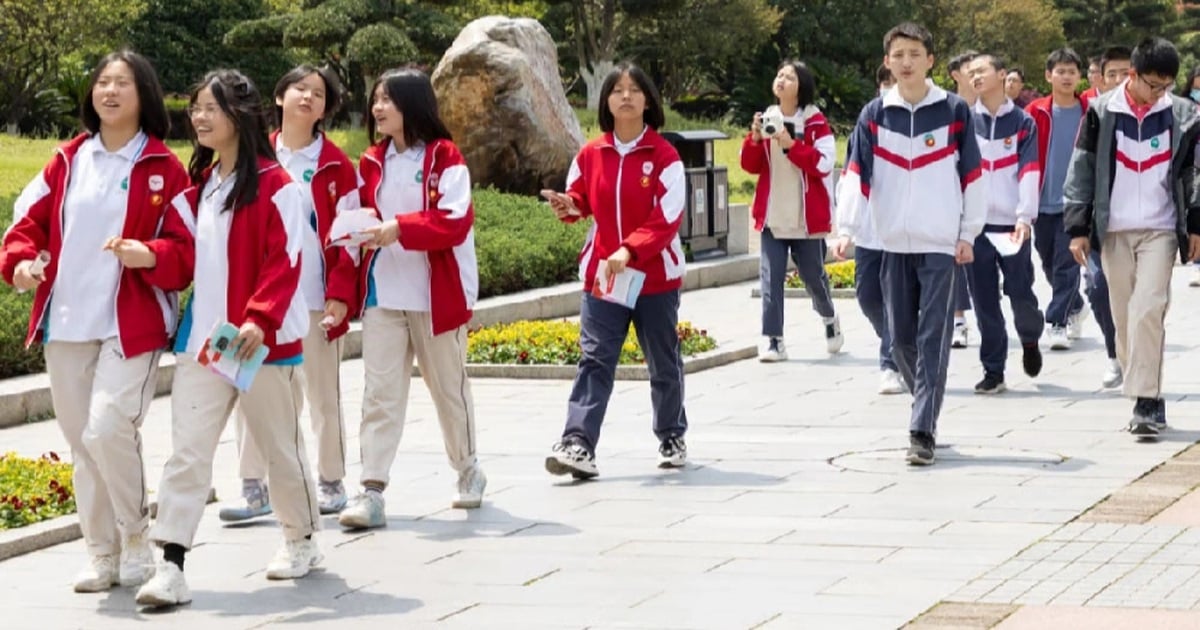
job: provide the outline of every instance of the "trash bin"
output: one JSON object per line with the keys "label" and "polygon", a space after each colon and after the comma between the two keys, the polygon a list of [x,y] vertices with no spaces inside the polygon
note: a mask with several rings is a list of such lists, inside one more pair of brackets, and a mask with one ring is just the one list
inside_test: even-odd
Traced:
{"label": "trash bin", "polygon": [[725,255],[729,228],[728,184],[728,167],[715,165],[713,141],[729,137],[717,130],[667,131],[662,134],[676,149],[684,166],[687,183],[687,201],[684,218],[681,222],[680,236],[694,257],[698,255],[702,257]]}

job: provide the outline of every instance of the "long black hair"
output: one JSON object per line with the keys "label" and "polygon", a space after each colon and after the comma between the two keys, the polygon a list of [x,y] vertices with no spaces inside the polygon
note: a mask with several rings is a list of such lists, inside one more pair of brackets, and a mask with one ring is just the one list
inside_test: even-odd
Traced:
{"label": "long black hair", "polygon": [[[275,160],[276,156],[267,133],[267,118],[261,95],[251,80],[237,70],[222,69],[209,72],[192,90],[189,101],[189,110],[194,106],[200,92],[209,89],[221,110],[232,122],[238,137],[238,155],[234,170],[236,180],[223,209],[227,211],[251,203],[258,195],[258,157]],[[199,144],[189,115],[189,127],[192,136],[194,152],[189,164],[189,174],[194,184],[202,185],[204,170],[213,164],[214,150]]]}
{"label": "long black hair", "polygon": [[415,68],[387,70],[378,77],[371,89],[371,96],[368,102],[367,121],[368,137],[373,143],[376,139],[376,123],[371,111],[375,101],[375,94],[381,86],[391,102],[403,118],[403,141],[406,147],[411,147],[420,142],[428,143],[438,139],[452,140],[451,134],[441,119],[435,93],[428,75]]}
{"label": "long black hair", "polygon": [[341,107],[343,95],[341,83],[333,72],[326,67],[318,67],[308,64],[303,64],[291,70],[281,77],[275,87],[273,96],[276,102],[275,111],[275,122],[281,129],[283,122],[283,113],[282,106],[278,104],[291,86],[301,81],[308,76],[314,74],[318,75],[324,83],[325,107],[321,117],[314,123],[311,135],[315,136],[321,128],[324,122],[331,119]]}
{"label": "long black hair", "polygon": [[637,65],[629,61],[624,61],[617,65],[606,77],[601,86],[599,97],[598,114],[599,126],[603,132],[613,132],[615,125],[614,116],[609,106],[608,101],[622,75],[628,74],[642,92],[646,100],[643,116],[644,124],[657,131],[665,125],[665,115],[660,94],[656,86],[646,73]]}
{"label": "long black hair", "polygon": [[124,49],[110,53],[100,60],[91,76],[88,88],[80,109],[80,119],[85,129],[94,134],[99,131],[101,122],[93,101],[93,94],[97,83],[104,70],[111,64],[119,61],[125,63],[132,72],[138,96],[139,112],[139,125],[145,133],[161,140],[166,138],[169,130],[169,119],[164,102],[163,91],[153,65],[143,56],[128,49]]}

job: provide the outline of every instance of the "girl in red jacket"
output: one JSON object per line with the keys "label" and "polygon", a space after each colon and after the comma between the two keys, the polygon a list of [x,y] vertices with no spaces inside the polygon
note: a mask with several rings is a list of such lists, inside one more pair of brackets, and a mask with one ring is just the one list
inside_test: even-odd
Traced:
{"label": "girl in red jacket", "polygon": [[[191,94],[189,112],[195,140],[189,171],[195,185],[189,198],[195,213],[185,213],[196,240],[186,269],[194,271],[193,293],[176,341],[177,360],[172,397],[172,455],[166,463],[158,495],[158,514],[150,537],[164,547],[163,560],[156,565],[154,576],[137,592],[137,603],[153,607],[186,603],[192,599],[183,573],[184,553],[192,546],[211,484],[213,456],[223,429],[235,403],[246,412],[247,429],[268,461],[268,472],[285,544],[267,566],[267,579],[300,578],[322,559],[312,535],[317,528],[317,502],[299,425],[301,345],[309,323],[308,306],[297,296],[306,221],[301,190],[278,163],[266,133],[266,118],[260,94],[248,78],[236,71],[220,70],[208,73]],[[267,356],[245,392],[195,359],[208,345],[211,333],[223,323],[238,329],[235,337],[223,349],[244,364],[265,347]]]}
{"label": "girl in red jacket", "polygon": [[755,229],[761,230],[760,267],[763,345],[759,357],[764,363],[788,360],[783,336],[784,314],[784,285],[789,254],[812,298],[813,308],[822,319],[827,350],[831,354],[837,353],[843,345],[843,337],[831,296],[829,280],[824,268],[826,247],[825,238],[832,230],[832,175],[836,154],[835,140],[827,120],[814,104],[816,96],[814,76],[805,63],[798,61],[784,61],[779,68],[772,87],[778,103],[755,115],[751,131],[745,138],[740,156],[742,169],[758,177],[752,209]]}
{"label": "girl in red jacket", "polygon": [[466,371],[467,325],[479,289],[474,241],[470,178],[464,159],[439,116],[436,98],[428,76],[415,69],[386,71],[374,84],[368,126],[370,138],[383,137],[364,152],[359,164],[363,185],[361,191],[363,207],[374,207],[382,223],[370,230],[369,255],[363,260],[363,355],[365,387],[360,435],[363,491],[340,513],[339,524],[349,528],[371,528],[386,525],[383,496],[403,431],[412,365],[414,356],[435,404],[448,458],[457,475],[457,491],[452,501],[452,508],[479,508],[487,481],[476,457],[474,404]]}
{"label": "girl in red jacket", "polygon": [[[281,127],[272,138],[277,157],[304,195],[305,227],[303,238],[301,277],[298,292],[310,315],[309,331],[304,341],[304,384],[318,455],[318,507],[321,514],[337,513],[347,504],[344,486],[346,445],[339,376],[343,336],[348,330],[350,304],[357,306],[357,267],[344,247],[324,248],[334,219],[338,212],[359,207],[358,176],[352,161],[322,132],[322,124],[336,113],[341,103],[341,85],[330,70],[303,64],[284,75],[275,86],[276,117]],[[224,521],[239,521],[271,513],[269,495],[265,479],[268,466],[251,434],[244,430],[244,414],[239,412],[237,420],[244,505],[221,509],[219,516]]]}
{"label": "girl in red jacket", "polygon": [[139,430],[156,388],[159,358],[175,328],[177,293],[189,280],[176,272],[167,256],[156,259],[155,253],[190,246],[191,237],[178,212],[190,183],[182,165],[163,143],[169,124],[159,81],[151,64],[136,52],[119,51],[104,57],[93,72],[80,114],[85,132],[58,148],[52,160],[15,201],[13,223],[4,237],[0,266],[5,281],[22,291],[35,291],[26,344],[42,341],[56,419],[72,453],[76,503],[91,562],[74,581],[75,592],[105,591],[116,584],[141,584],[154,560],[145,533],[150,521]]}
{"label": "girl in red jacket", "polygon": [[[654,432],[659,441],[659,467],[683,467],[687,459],[682,360],[676,326],[685,261],[678,232],[686,197],[683,165],[675,149],[656,132],[665,122],[658,90],[639,67],[625,62],[607,76],[601,88],[598,118],[603,135],[584,145],[569,168],[566,194],[542,190],[560,219],[569,222],[591,216],[594,221],[580,257],[580,275],[584,283],[580,327],[581,358],[568,405],[566,425],[561,439],[544,462],[551,474],[588,478],[596,477],[595,453],[622,346],[633,323],[650,372]],[[594,295],[599,276],[608,278],[629,268],[645,274],[644,283],[632,309]]]}

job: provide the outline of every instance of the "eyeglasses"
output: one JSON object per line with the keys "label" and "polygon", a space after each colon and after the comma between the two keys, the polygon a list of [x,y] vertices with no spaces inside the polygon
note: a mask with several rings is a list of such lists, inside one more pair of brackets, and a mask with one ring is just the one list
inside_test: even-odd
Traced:
{"label": "eyeglasses", "polygon": [[1169,82],[1162,84],[1156,84],[1152,83],[1143,76],[1139,74],[1139,79],[1150,89],[1152,94],[1161,94],[1166,92],[1173,86],[1173,82]]}
{"label": "eyeglasses", "polygon": [[192,105],[187,110],[188,116],[194,118],[203,114],[209,117],[215,116],[219,112],[221,111],[219,107],[215,105],[210,105],[203,107]]}

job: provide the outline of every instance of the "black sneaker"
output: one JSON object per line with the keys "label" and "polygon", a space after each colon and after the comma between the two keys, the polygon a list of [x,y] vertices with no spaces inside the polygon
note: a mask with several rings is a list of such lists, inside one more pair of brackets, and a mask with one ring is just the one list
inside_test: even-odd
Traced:
{"label": "black sneaker", "polygon": [[974,390],[976,394],[992,395],[1004,392],[1006,388],[1003,375],[999,373],[991,372],[985,372],[984,378],[980,382],[976,384]]}
{"label": "black sneaker", "polygon": [[1029,377],[1035,377],[1039,375],[1043,366],[1043,360],[1041,352],[1037,342],[1023,345],[1023,350],[1022,363],[1024,371]]}
{"label": "black sneaker", "polygon": [[680,468],[685,466],[687,458],[687,448],[684,440],[682,436],[667,438],[660,444],[658,466],[660,468]]}
{"label": "black sneaker", "polygon": [[1156,441],[1165,421],[1165,409],[1162,416],[1163,423],[1158,422],[1160,411],[1159,400],[1148,398],[1138,398],[1135,404],[1133,416],[1129,424],[1129,432],[1142,441]]}
{"label": "black sneaker", "polygon": [[1155,422],[1159,427],[1161,429],[1167,429],[1167,422],[1165,414],[1165,400],[1161,398],[1156,400],[1157,406],[1155,416]]}
{"label": "black sneaker", "polygon": [[545,469],[553,475],[563,475],[570,474],[577,479],[589,479],[598,476],[598,471],[593,453],[576,438],[566,438],[553,446],[551,454],[545,460]]}
{"label": "black sneaker", "polygon": [[911,465],[918,465],[923,466],[933,464],[935,457],[934,453],[935,443],[933,436],[927,433],[919,432],[910,432],[910,446],[907,451],[906,457],[907,462]]}

